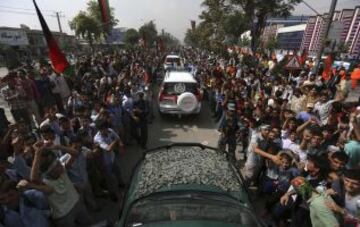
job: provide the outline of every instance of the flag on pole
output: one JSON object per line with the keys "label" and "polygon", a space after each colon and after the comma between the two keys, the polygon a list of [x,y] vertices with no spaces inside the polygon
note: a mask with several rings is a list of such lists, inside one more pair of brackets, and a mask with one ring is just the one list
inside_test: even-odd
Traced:
{"label": "flag on pole", "polygon": [[306,49],[305,49],[304,48],[300,58],[300,63],[302,67],[305,63],[308,55],[308,53]]}
{"label": "flag on pole", "polygon": [[35,1],[36,0],[33,0],[34,5],[41,25],[44,36],[46,40],[49,51],[49,57],[53,66],[54,71],[58,73],[61,73],[65,71],[65,70],[69,65],[69,64],[65,56],[60,49],[49,28]]}
{"label": "flag on pole", "polygon": [[105,31],[109,32],[110,24],[110,9],[109,5],[108,0],[98,0],[99,5],[101,13],[103,25]]}
{"label": "flag on pole", "polygon": [[333,57],[332,54],[329,54],[325,60],[324,63],[325,63],[323,72],[322,73],[322,78],[326,81],[328,81],[330,79],[332,68],[333,61]]}

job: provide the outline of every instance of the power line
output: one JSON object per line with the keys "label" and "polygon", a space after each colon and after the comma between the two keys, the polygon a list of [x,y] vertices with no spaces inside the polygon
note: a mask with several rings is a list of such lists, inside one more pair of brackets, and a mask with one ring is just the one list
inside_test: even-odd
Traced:
{"label": "power line", "polygon": [[[25,8],[11,7],[6,6],[2,5],[0,5],[0,8],[14,9],[17,10],[30,11],[34,11],[34,9]],[[43,11],[54,12],[54,10],[40,10]]]}
{"label": "power line", "polygon": [[[4,10],[0,9],[0,12],[14,14],[24,15],[28,15],[37,16],[37,15],[36,13],[24,12],[18,11]],[[50,17],[48,16],[54,17],[54,15],[51,15],[43,14],[43,16],[47,16]]]}

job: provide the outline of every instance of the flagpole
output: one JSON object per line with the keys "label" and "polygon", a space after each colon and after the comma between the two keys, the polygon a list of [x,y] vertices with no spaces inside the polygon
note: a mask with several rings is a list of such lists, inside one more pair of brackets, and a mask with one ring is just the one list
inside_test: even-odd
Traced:
{"label": "flagpole", "polygon": [[325,27],[325,33],[323,39],[320,44],[319,50],[317,54],[315,62],[315,66],[313,69],[313,74],[314,72],[316,76],[317,75],[319,68],[319,66],[324,49],[324,45],[328,36],[328,34],[330,30],[331,25],[334,15],[337,2],[337,0],[332,0],[331,5],[329,12],[329,17],[328,15],[327,21]]}

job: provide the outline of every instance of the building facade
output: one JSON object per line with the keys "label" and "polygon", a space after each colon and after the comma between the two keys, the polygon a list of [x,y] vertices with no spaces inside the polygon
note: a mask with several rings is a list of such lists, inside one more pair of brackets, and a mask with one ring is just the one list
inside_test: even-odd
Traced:
{"label": "building facade", "polygon": [[306,24],[302,24],[298,25],[285,27],[278,29],[277,34],[277,39],[279,47],[278,48],[282,50],[296,50],[296,51],[300,50],[302,40],[306,26]]}
{"label": "building facade", "polygon": [[[357,6],[353,9],[344,9],[340,11],[336,11],[332,20],[332,26],[329,33],[327,40],[332,42],[337,49],[337,45],[348,46],[347,54],[351,57],[356,58],[360,56],[360,6]],[[310,54],[314,55],[318,52],[322,43],[324,42],[325,26],[328,14],[319,15],[308,18],[307,24],[303,36],[300,50],[306,49]]]}
{"label": "building facade", "polygon": [[[37,56],[46,55],[48,50],[45,38],[43,34],[42,30],[34,30],[30,29],[18,28],[0,27],[0,40],[0,44],[7,45],[11,46],[19,50],[20,49],[30,53]],[[53,37],[57,40],[57,42],[61,49],[65,51],[65,52],[70,51],[70,52],[75,49],[77,45],[77,41],[75,36],[69,35],[65,33],[56,32],[52,32]]]}
{"label": "building facade", "polygon": [[277,36],[278,32],[278,30],[284,28],[284,27],[295,26],[300,24],[304,24],[308,20],[309,16],[300,15],[300,16],[295,15],[284,18],[282,17],[274,17],[268,18],[266,22],[266,26],[260,38],[261,42],[261,43],[265,45],[269,40],[270,39]]}

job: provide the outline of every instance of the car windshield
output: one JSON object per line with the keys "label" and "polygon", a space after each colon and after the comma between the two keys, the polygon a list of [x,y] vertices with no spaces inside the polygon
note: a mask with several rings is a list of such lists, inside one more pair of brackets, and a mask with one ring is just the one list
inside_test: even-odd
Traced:
{"label": "car windshield", "polygon": [[255,217],[250,213],[248,209],[243,206],[238,202],[231,201],[227,196],[215,195],[187,194],[185,195],[177,195],[177,198],[159,197],[155,198],[151,197],[146,198],[139,201],[133,205],[128,216],[127,221],[125,226],[139,226],[151,223],[155,223],[171,221],[207,221],[220,222],[226,224],[232,224],[242,226],[258,226]]}
{"label": "car windshield", "polygon": [[175,64],[180,65],[180,58],[166,58],[166,64],[170,64],[177,63]]}
{"label": "car windshield", "polygon": [[197,85],[196,83],[165,83],[164,86],[164,94],[171,95],[179,95],[185,92],[187,92],[196,93]]}

